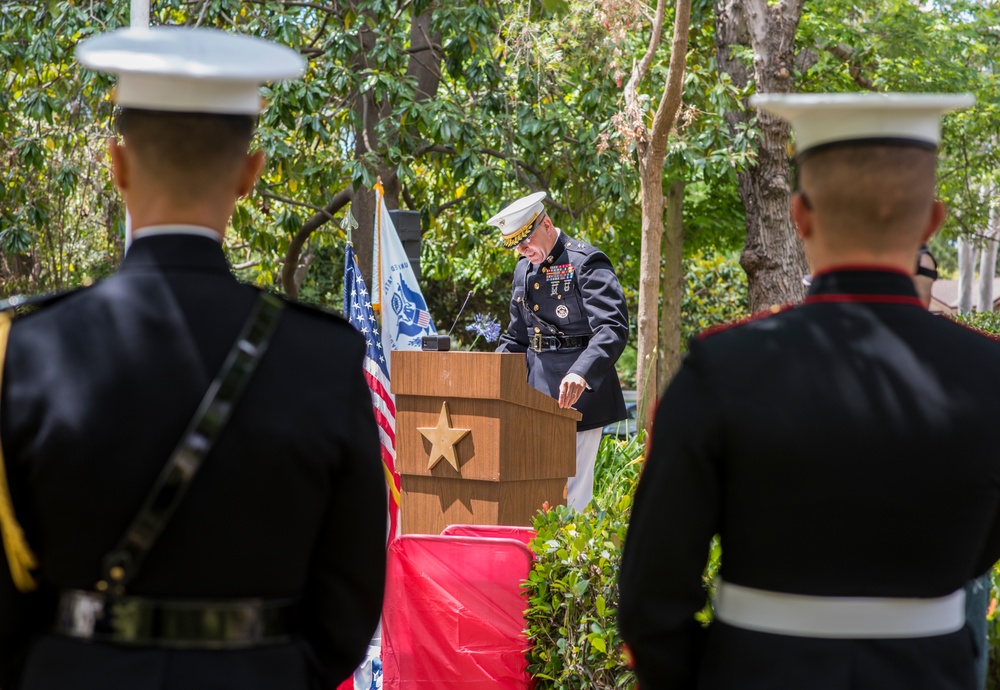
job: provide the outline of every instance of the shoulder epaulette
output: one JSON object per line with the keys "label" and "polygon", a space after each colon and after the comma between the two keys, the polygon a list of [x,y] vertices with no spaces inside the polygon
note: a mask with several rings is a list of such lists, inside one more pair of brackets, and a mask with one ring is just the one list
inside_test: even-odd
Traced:
{"label": "shoulder epaulette", "polygon": [[589,254],[599,250],[595,247],[579,240],[573,239],[568,239],[565,244],[565,249],[568,251],[573,251],[585,254]]}
{"label": "shoulder epaulette", "polygon": [[15,315],[22,315],[36,311],[52,305],[68,296],[87,288],[81,287],[53,293],[27,296],[23,295],[15,295],[4,300],[0,300],[0,312],[9,312],[13,311]]}
{"label": "shoulder epaulette", "polygon": [[728,323],[720,324],[707,328],[696,336],[696,340],[702,340],[717,333],[728,330],[732,328],[763,319],[785,312],[793,308],[794,304],[791,303],[782,305],[773,305],[769,309],[763,310],[743,318]]}

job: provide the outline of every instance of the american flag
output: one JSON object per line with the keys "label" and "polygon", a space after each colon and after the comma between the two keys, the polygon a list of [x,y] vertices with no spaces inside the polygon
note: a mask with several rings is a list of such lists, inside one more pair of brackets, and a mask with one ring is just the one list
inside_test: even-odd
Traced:
{"label": "american flag", "polygon": [[400,492],[400,478],[395,469],[395,409],[393,396],[390,392],[389,376],[386,358],[388,354],[383,351],[383,342],[379,332],[379,322],[374,313],[370,297],[356,259],[353,244],[348,243],[346,254],[344,288],[344,311],[352,325],[367,339],[367,350],[364,362],[364,374],[370,390],[375,417],[379,427],[382,461],[389,489],[389,540],[397,535]]}

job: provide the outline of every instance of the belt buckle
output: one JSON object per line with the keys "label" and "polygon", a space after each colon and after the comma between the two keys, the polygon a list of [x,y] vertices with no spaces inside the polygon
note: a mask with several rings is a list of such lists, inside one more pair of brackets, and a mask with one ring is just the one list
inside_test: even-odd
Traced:
{"label": "belt buckle", "polygon": [[537,333],[532,335],[529,339],[529,345],[531,349],[537,353],[543,352],[543,337],[541,333]]}

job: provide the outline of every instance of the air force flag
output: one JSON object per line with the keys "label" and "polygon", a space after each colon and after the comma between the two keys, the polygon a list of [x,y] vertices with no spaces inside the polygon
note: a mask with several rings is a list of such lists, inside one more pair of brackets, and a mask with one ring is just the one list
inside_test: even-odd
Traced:
{"label": "air force flag", "polygon": [[380,285],[379,295],[373,295],[373,303],[380,304],[382,329],[383,351],[388,354],[393,350],[407,350],[420,349],[422,336],[437,333],[414,273],[384,202],[381,183],[374,185],[376,196],[376,210],[373,253],[373,283]]}

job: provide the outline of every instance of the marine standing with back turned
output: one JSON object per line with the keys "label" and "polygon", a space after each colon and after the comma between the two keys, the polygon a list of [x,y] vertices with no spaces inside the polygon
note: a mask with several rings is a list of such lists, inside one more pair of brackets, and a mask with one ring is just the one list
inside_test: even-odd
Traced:
{"label": "marine standing with back turned", "polygon": [[[1000,378],[1000,343],[926,311],[913,285],[914,256],[945,218],[945,207],[934,199],[940,113],[972,104],[971,96],[886,94],[765,94],[751,102],[790,121],[795,135],[800,187],[792,197],[791,212],[814,276],[803,304],[696,339],[658,406],[651,445],[637,490],[620,572],[619,625],[643,690],[700,689],[843,690],[897,688],[910,690],[975,689],[975,646],[965,618],[963,585],[1000,559],[1000,449],[990,433]],[[706,629],[694,618],[707,602],[702,580],[712,536],[719,534],[722,552],[713,622]]]}
{"label": "marine standing with back turned", "polygon": [[623,291],[608,257],[593,246],[568,236],[553,224],[543,207],[544,192],[537,192],[510,204],[487,222],[500,229],[504,247],[513,248],[522,256],[515,267],[509,326],[501,336],[497,352],[527,352],[528,384],[556,399],[563,408],[576,407],[583,415],[577,426],[576,474],[567,481],[567,506],[583,511],[593,496],[595,462],[604,425],[624,419],[627,413],[615,365],[627,342],[629,323]]}
{"label": "marine standing with back turned", "polygon": [[362,367],[365,342],[346,320],[284,301],[235,280],[220,245],[237,199],[251,191],[264,159],[248,150],[260,104],[259,83],[301,75],[305,63],[294,51],[262,40],[205,29],[159,28],[115,32],[88,40],[78,48],[78,59],[95,70],[118,73],[119,139],[109,141],[114,179],[133,218],[132,243],[117,274],[89,288],[40,302],[33,313],[0,319],[0,353],[6,353],[0,400],[0,441],[9,493],[0,481],[0,516],[4,545],[0,566],[0,684],[5,690],[47,688],[158,690],[209,688],[280,690],[334,687],[360,663],[380,616],[384,580],[385,490],[376,429]]}

